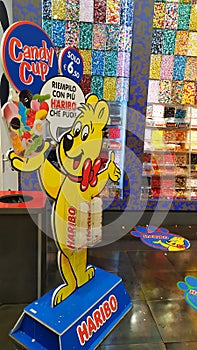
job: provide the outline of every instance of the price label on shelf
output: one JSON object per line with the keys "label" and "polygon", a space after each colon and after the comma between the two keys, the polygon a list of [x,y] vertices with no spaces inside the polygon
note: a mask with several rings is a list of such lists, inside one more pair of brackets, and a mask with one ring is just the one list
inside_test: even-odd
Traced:
{"label": "price label on shelf", "polygon": [[63,50],[60,55],[60,61],[59,59],[60,64],[60,68],[63,75],[73,80],[77,83],[79,83],[83,75],[83,60],[78,50],[72,47],[68,47]]}

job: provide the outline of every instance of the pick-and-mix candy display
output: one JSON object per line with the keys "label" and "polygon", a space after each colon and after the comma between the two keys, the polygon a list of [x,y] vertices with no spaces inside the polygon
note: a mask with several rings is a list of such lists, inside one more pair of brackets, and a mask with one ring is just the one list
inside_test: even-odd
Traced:
{"label": "pick-and-mix candy display", "polygon": [[[197,76],[196,72],[197,44],[197,13],[196,0],[170,1],[160,1],[155,0],[154,5],[152,44],[150,67],[150,80],[156,80],[160,83],[157,86],[158,91],[156,91],[157,100],[156,102],[154,93],[154,101],[151,100],[151,93],[149,93],[149,102],[165,103],[192,104],[197,104]],[[149,88],[151,89],[151,84],[149,84]],[[156,84],[154,84],[154,88],[156,88]]]}
{"label": "pick-and-mix candy display", "polygon": [[79,50],[84,62],[84,76],[80,83],[80,85],[84,93],[97,93],[98,97],[111,101],[128,101],[129,85],[130,57],[131,52],[134,0],[62,0],[43,0],[43,27],[52,39],[56,48],[62,48],[69,45],[74,46]]}
{"label": "pick-and-mix candy display", "polygon": [[196,188],[197,184],[197,127],[197,0],[155,0],[154,7],[152,41],[148,94],[148,103],[146,115],[145,150],[143,162],[143,173],[142,198],[189,199],[197,199],[197,192]]}

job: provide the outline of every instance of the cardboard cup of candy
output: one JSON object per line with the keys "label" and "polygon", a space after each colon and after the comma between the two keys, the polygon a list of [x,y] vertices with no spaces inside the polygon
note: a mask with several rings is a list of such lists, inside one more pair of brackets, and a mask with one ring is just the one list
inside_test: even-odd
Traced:
{"label": "cardboard cup of candy", "polygon": [[43,149],[44,145],[46,119],[49,109],[47,101],[50,97],[48,94],[43,96],[37,94],[33,96],[30,90],[22,90],[17,96],[15,93],[15,97],[10,101],[5,104],[2,109],[2,115],[6,122],[10,137],[12,146],[15,153],[19,156],[26,158],[32,157],[36,155]]}

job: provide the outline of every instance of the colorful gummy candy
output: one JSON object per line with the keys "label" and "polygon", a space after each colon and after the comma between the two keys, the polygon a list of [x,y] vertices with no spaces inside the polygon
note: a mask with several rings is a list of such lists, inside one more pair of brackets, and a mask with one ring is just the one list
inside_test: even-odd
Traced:
{"label": "colorful gummy candy", "polygon": [[166,29],[177,29],[178,19],[178,3],[172,2],[173,3],[168,3],[166,4],[165,13],[165,21],[164,25]]}
{"label": "colorful gummy candy", "polygon": [[120,25],[127,26],[127,27],[131,27],[133,25],[133,21],[134,5],[134,0],[123,0],[121,1],[120,18]]}
{"label": "colorful gummy candy", "polygon": [[171,87],[172,89],[171,81],[167,80],[162,80],[164,81],[160,81],[160,85],[159,98],[159,102],[164,103],[170,103],[171,99]]}
{"label": "colorful gummy candy", "polygon": [[66,21],[66,27],[65,42],[65,46],[74,46],[78,48],[79,44],[79,23],[75,21]]}
{"label": "colorful gummy candy", "polygon": [[66,5],[65,0],[61,0],[57,1],[56,0],[52,0],[52,18],[58,20],[65,20],[66,18]]}
{"label": "colorful gummy candy", "polygon": [[72,2],[68,0],[66,2],[66,20],[77,21],[79,21],[80,5],[80,0],[72,0]]}
{"label": "colorful gummy candy", "polygon": [[104,75],[104,69],[105,59],[105,55],[104,51],[98,50],[93,50],[92,53],[92,75]]}
{"label": "colorful gummy candy", "polygon": [[192,5],[183,3],[184,4],[179,4],[179,8],[178,23],[177,29],[180,30],[187,30],[189,29],[190,17],[191,6]]}
{"label": "colorful gummy candy", "polygon": [[191,9],[190,24],[189,28],[190,30],[191,31],[197,31],[197,8],[196,4],[192,4]]}
{"label": "colorful gummy candy", "polygon": [[163,39],[163,29],[157,29],[153,28],[152,39],[152,44],[151,53],[154,54],[160,54],[162,53]]}
{"label": "colorful gummy candy", "polygon": [[153,28],[164,28],[164,24],[165,10],[165,4],[161,2],[155,2],[154,7],[153,24]]}
{"label": "colorful gummy candy", "polygon": [[161,80],[172,80],[173,69],[174,63],[174,56],[172,55],[164,55],[162,56],[161,67],[161,72],[160,76]]}
{"label": "colorful gummy candy", "polygon": [[182,99],[182,104],[194,104],[195,96],[195,83],[193,82],[184,82],[183,92]]}
{"label": "colorful gummy candy", "polygon": [[106,23],[106,15],[107,5],[107,1],[105,0],[94,0],[94,23]]}
{"label": "colorful gummy candy", "polygon": [[87,23],[81,22],[80,25],[80,30],[79,43],[79,47],[80,49],[84,49],[91,50],[92,48],[92,32],[93,24],[91,23]]}
{"label": "colorful gummy candy", "polygon": [[129,89],[129,78],[123,78],[119,77],[117,78],[116,89],[116,101],[120,101],[120,102],[129,100],[128,99]]}
{"label": "colorful gummy candy", "polygon": [[163,46],[162,53],[168,55],[174,54],[175,43],[176,35],[176,31],[174,30],[166,30],[164,31]]}
{"label": "colorful gummy candy", "polygon": [[196,46],[197,40],[197,32],[190,32],[189,35],[188,45],[187,56],[197,56],[197,44]]}
{"label": "colorful gummy candy", "polygon": [[188,31],[184,31],[180,30],[181,31],[177,31],[176,37],[175,50],[175,55],[187,55],[187,46],[189,37],[189,33]]}
{"label": "colorful gummy candy", "polygon": [[112,50],[114,51],[106,51],[105,54],[105,76],[112,76],[110,77],[116,76],[117,67],[118,51],[116,50]]}
{"label": "colorful gummy candy", "polygon": [[52,24],[52,39],[55,46],[60,47],[65,47],[65,21],[57,20],[53,19]]}
{"label": "colorful gummy candy", "polygon": [[114,77],[104,77],[104,98],[105,100],[114,101],[116,100],[116,78]]}
{"label": "colorful gummy candy", "polygon": [[45,121],[49,110],[49,106],[46,100],[50,98],[50,95],[46,95],[42,96],[38,94],[33,96],[30,90],[22,90],[17,97],[18,97],[18,100],[14,100],[4,105],[2,112],[7,124],[11,139],[12,145],[16,154],[23,157],[27,158],[32,157],[39,153],[43,149],[44,145],[44,140],[43,142],[45,127]]}
{"label": "colorful gummy candy", "polygon": [[160,79],[160,75],[161,63],[162,56],[160,55],[153,55],[152,53],[150,60],[150,79]]}
{"label": "colorful gummy candy", "polygon": [[187,80],[192,81],[196,81],[197,79],[197,57],[187,57],[186,67],[185,70],[185,74],[184,79]]}
{"label": "colorful gummy candy", "polygon": [[148,94],[147,101],[150,103],[158,103],[159,93],[159,80],[149,80],[148,90]]}
{"label": "colorful gummy candy", "polygon": [[184,74],[185,70],[186,62],[187,57],[185,56],[174,56],[174,63],[173,76],[173,80],[184,80]]}
{"label": "colorful gummy candy", "polygon": [[107,37],[106,25],[98,23],[93,25],[93,49],[96,50],[105,50]]}
{"label": "colorful gummy candy", "polygon": [[42,26],[45,32],[51,37],[52,37],[52,21],[47,19],[43,19],[42,22]]}
{"label": "colorful gummy candy", "polygon": [[117,73],[116,73],[118,77],[129,77],[130,71],[130,53],[124,52],[118,52],[117,69]]}
{"label": "colorful gummy candy", "polygon": [[183,81],[172,81],[171,98],[171,102],[174,103],[181,103],[182,101],[183,85],[184,85]]}
{"label": "colorful gummy candy", "polygon": [[88,95],[91,91],[91,76],[87,75],[83,75],[83,76],[79,84],[84,94],[84,95]]}
{"label": "colorful gummy candy", "polygon": [[106,20],[106,23],[116,24],[120,24],[120,0],[115,0],[117,1],[111,0],[107,0]]}
{"label": "colorful gummy candy", "polygon": [[177,109],[175,114],[175,118],[181,119],[185,119],[186,115],[186,110],[182,109]]}
{"label": "colorful gummy candy", "polygon": [[82,22],[86,22],[93,23],[94,17],[94,0],[80,0],[80,6],[79,21]]}
{"label": "colorful gummy candy", "polygon": [[104,80],[105,79],[101,76],[92,76],[91,87],[91,93],[95,94],[97,95],[99,99],[103,99]]}
{"label": "colorful gummy candy", "polygon": [[90,75],[91,74],[92,58],[92,51],[90,50],[79,50],[80,55],[81,54],[83,62],[84,70],[84,74]]}
{"label": "colorful gummy candy", "polygon": [[119,42],[120,29],[119,25],[115,24],[108,24],[106,27],[107,36],[106,41],[106,50],[118,50]]}
{"label": "colorful gummy candy", "polygon": [[42,3],[42,19],[47,20],[51,20],[52,18],[52,0],[43,0]]}
{"label": "colorful gummy candy", "polygon": [[119,44],[118,49],[120,51],[122,51],[131,52],[132,42],[132,27],[130,27],[120,26]]}
{"label": "colorful gummy candy", "polygon": [[165,106],[164,109],[164,118],[174,118],[175,112],[175,108],[173,107],[169,107]]}

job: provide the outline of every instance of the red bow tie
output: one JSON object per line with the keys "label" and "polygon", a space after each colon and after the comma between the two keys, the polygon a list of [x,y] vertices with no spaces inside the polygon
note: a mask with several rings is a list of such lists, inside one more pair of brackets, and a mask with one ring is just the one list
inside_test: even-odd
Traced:
{"label": "red bow tie", "polygon": [[89,159],[86,160],[83,167],[82,172],[82,178],[80,186],[81,191],[83,191],[87,190],[89,184],[92,187],[96,186],[98,180],[97,175],[100,169],[101,165],[101,158],[97,158],[94,162],[93,166],[92,163],[93,162]]}

